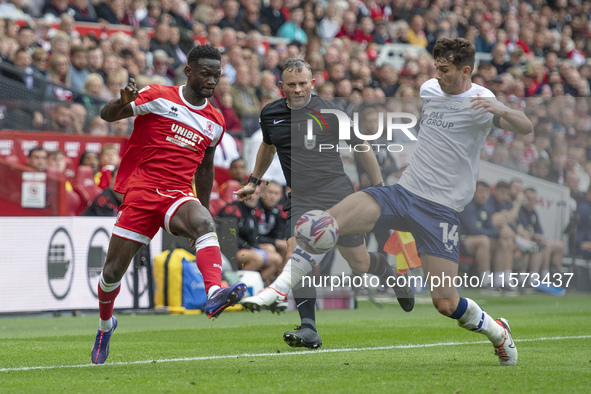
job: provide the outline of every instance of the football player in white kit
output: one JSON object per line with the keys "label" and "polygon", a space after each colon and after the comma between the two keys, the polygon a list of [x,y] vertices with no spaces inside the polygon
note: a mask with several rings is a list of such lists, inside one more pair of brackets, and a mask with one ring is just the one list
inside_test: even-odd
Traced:
{"label": "football player in white kit", "polygon": [[[375,228],[385,228],[411,232],[415,239],[425,275],[431,279],[433,304],[440,313],[458,321],[460,327],[486,335],[494,346],[501,365],[516,365],[518,355],[507,320],[501,318],[494,320],[471,299],[461,297],[449,279],[439,286],[433,286],[444,277],[452,279],[458,274],[459,213],[473,198],[477,179],[480,151],[489,132],[494,126],[526,135],[534,130],[532,124],[522,112],[510,109],[498,101],[490,90],[470,82],[475,62],[475,46],[464,38],[442,39],[437,41],[434,51],[436,75],[421,86],[420,93],[423,102],[422,117],[417,147],[399,183],[391,186],[370,188],[350,195],[327,211],[337,220],[340,235],[371,232]],[[295,283],[313,268],[309,265],[292,264],[289,280]],[[286,288],[292,283],[281,283]],[[275,282],[281,282],[282,274]]]}
{"label": "football player in white kit", "polygon": [[[491,128],[496,127],[526,135],[534,130],[532,124],[522,112],[510,109],[498,101],[490,90],[470,82],[475,60],[475,46],[464,38],[438,40],[434,49],[436,75],[421,86],[420,95],[423,101],[422,118],[417,147],[398,184],[381,188],[370,188],[347,197],[328,211],[337,220],[341,234],[369,232],[375,227],[410,231],[414,236],[425,274],[432,278],[455,277],[458,272],[458,214],[473,197],[478,174],[480,150]],[[458,321],[460,327],[486,335],[494,346],[501,365],[516,365],[518,355],[507,321],[502,318],[494,320],[471,299],[459,297],[457,290],[449,281],[431,290],[433,304],[440,313]]]}

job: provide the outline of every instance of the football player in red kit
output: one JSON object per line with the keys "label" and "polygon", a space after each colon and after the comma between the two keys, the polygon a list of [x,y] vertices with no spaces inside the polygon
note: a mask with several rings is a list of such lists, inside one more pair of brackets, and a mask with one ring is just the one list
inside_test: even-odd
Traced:
{"label": "football player in red kit", "polygon": [[[221,75],[221,56],[218,50],[208,44],[193,48],[189,53],[185,73],[188,82],[182,86],[148,85],[139,92],[133,79],[121,91],[121,97],[108,102],[101,111],[101,117],[109,123],[135,115],[134,129],[120,165],[114,189],[124,197],[113,231],[104,267],[100,277],[98,291],[100,317],[99,328],[91,355],[93,363],[102,364],[108,357],[110,337],[117,326],[117,320],[113,315],[114,300],[119,292],[121,280],[135,254],[142,245],[147,245],[161,227],[172,234],[194,239],[198,267],[203,275],[208,299],[205,308],[208,318],[217,317],[226,307],[236,304],[244,295],[246,287],[242,282],[228,287],[221,287],[221,254],[213,220],[208,211],[209,198],[214,177],[213,159],[216,147],[221,140],[225,129],[225,122],[221,113],[208,102]],[[197,196],[193,195],[192,182],[194,176]]]}

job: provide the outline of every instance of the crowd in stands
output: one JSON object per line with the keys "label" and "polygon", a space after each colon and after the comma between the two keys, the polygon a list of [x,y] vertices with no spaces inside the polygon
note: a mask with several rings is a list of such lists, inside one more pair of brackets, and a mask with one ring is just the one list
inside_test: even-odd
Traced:
{"label": "crowd in stands", "polygon": [[[216,0],[194,1],[170,0],[0,0],[0,44],[0,64],[10,64],[22,72],[2,70],[2,76],[21,82],[24,90],[44,86],[46,96],[58,103],[44,105],[31,113],[31,129],[100,135],[130,135],[133,126],[126,120],[106,124],[98,115],[101,104],[118,96],[119,89],[133,76],[140,88],[150,84],[182,84],[185,80],[183,69],[188,49],[199,43],[210,43],[222,52],[223,75],[211,101],[224,115],[229,133],[217,153],[216,165],[227,169],[240,156],[246,140],[260,138],[258,119],[261,108],[282,95],[278,87],[282,61],[289,57],[304,57],[312,67],[316,93],[326,98],[345,97],[373,100],[380,109],[396,107],[389,98],[408,100],[418,97],[421,84],[434,76],[435,70],[430,53],[438,37],[464,37],[475,43],[479,59],[471,80],[490,89],[507,105],[523,110],[533,122],[535,134],[522,137],[499,129],[491,132],[482,151],[481,159],[570,188],[573,217],[588,215],[591,168],[591,39],[591,2],[560,0],[491,0],[484,2],[469,0],[311,0]],[[410,44],[426,51],[408,51],[401,66],[378,60],[381,49],[384,44]],[[488,211],[496,238],[488,247],[497,250],[494,243],[515,242],[516,226],[510,241],[506,225],[512,219],[504,217],[505,226],[499,224],[499,211]],[[112,30],[123,24],[133,30],[100,35],[82,35],[76,30],[78,22],[94,22]],[[591,235],[580,235],[576,252],[591,254]],[[507,211],[517,220],[520,215],[514,208]],[[392,174],[402,169],[388,164]],[[472,254],[485,246],[477,242]],[[505,185],[495,185],[493,196]],[[488,270],[495,269],[494,256]],[[244,213],[253,207],[239,207]],[[56,84],[40,85],[39,80]],[[383,160],[396,161],[391,155]],[[246,157],[248,167],[253,159]],[[420,116],[418,105],[413,110]],[[100,171],[102,164],[92,171]]]}

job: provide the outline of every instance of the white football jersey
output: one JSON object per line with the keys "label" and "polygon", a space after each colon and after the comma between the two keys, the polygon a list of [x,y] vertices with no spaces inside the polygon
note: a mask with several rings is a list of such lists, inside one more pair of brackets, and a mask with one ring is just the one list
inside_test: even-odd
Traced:
{"label": "white football jersey", "polygon": [[412,193],[460,212],[472,200],[479,170],[480,152],[488,134],[493,127],[493,115],[489,113],[480,114],[480,110],[471,110],[470,98],[480,96],[497,100],[491,91],[474,83],[469,90],[459,95],[450,95],[443,92],[436,79],[430,79],[421,86],[420,94],[423,104],[417,147],[410,160],[408,168],[404,171],[399,183]]}

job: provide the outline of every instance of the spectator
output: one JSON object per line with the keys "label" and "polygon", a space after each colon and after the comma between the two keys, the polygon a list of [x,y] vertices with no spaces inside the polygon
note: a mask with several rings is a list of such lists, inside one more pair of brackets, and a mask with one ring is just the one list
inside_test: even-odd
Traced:
{"label": "spectator", "polygon": [[104,74],[102,70],[104,61],[104,57],[103,52],[101,48],[97,46],[98,47],[90,48],[87,52],[87,67],[90,73],[98,73],[102,76],[104,81]]}
{"label": "spectator", "polygon": [[492,50],[496,41],[496,36],[495,31],[492,25],[489,21],[483,21],[480,25],[479,30],[479,34],[475,41],[476,51],[479,52],[490,53]]}
{"label": "spectator", "polygon": [[284,38],[292,41],[296,41],[305,44],[308,42],[308,38],[306,34],[302,29],[301,26],[304,19],[304,12],[302,8],[297,7],[291,10],[289,17],[289,22],[282,25],[279,29],[277,33],[278,37]]}
{"label": "spectator", "polygon": [[556,295],[563,295],[566,290],[549,285],[548,286],[541,282],[545,282],[551,281],[550,270],[552,268],[554,272],[560,272],[564,251],[564,245],[562,241],[545,239],[538,215],[534,208],[538,200],[537,192],[532,188],[528,188],[524,191],[526,199],[526,203],[521,207],[517,223],[517,231],[519,235],[534,242],[541,248],[541,252],[533,253],[529,260],[528,273],[529,271],[529,285],[543,291],[548,291]]}
{"label": "spectator", "polygon": [[29,151],[27,158],[27,166],[38,172],[44,172],[47,170],[48,162],[48,154],[46,150],[39,146],[36,146]]}
{"label": "spectator", "polygon": [[169,64],[169,58],[167,54],[164,50],[159,49],[154,52],[153,57],[152,75],[157,76],[164,78],[165,83],[164,84],[168,86],[173,86],[176,78],[176,74]]}
{"label": "spectator", "polygon": [[561,146],[557,146],[552,149],[550,156],[551,162],[551,166],[547,180],[558,184],[563,185],[565,180],[566,174],[565,166],[567,158],[566,149]]}
{"label": "spectator", "polygon": [[246,182],[247,179],[246,164],[243,158],[238,158],[231,161],[229,169],[229,173],[232,179],[238,182],[242,185]]}
{"label": "spectator", "polygon": [[218,25],[221,29],[228,28],[234,28],[238,25],[239,21],[238,14],[239,16],[239,5],[238,1],[234,0],[225,0],[222,2],[222,6],[224,17],[220,21]]}
{"label": "spectator", "polygon": [[94,23],[98,21],[97,13],[92,3],[88,0],[71,0],[70,7],[73,12],[73,16],[76,21],[83,22],[89,22]]}
{"label": "spectator", "polygon": [[83,104],[88,113],[87,117],[92,118],[99,115],[100,105],[104,104],[104,100],[102,99],[105,86],[103,79],[99,73],[91,73],[85,78],[83,90],[85,94],[77,97],[75,101],[78,103]]}
{"label": "spectator", "polygon": [[161,19],[162,12],[162,8],[160,2],[156,0],[149,0],[147,8],[147,14],[144,19],[140,20],[140,26],[147,28],[154,28],[158,24]]}
{"label": "spectator", "polygon": [[82,129],[83,123],[81,123],[79,118],[74,115],[70,110],[69,104],[65,103],[56,103],[53,107],[50,120],[43,125],[43,130],[61,132],[63,133],[84,134]]}
{"label": "spectator", "polygon": [[507,166],[509,154],[507,147],[501,144],[497,145],[493,152],[491,160],[492,163],[505,167]]}
{"label": "spectator", "polygon": [[249,68],[245,65],[240,65],[237,70],[236,81],[230,90],[233,101],[234,109],[242,123],[244,133],[246,137],[250,136],[258,128],[259,110],[259,101],[253,88],[249,86],[249,81],[250,77],[249,72]]}
{"label": "spectator", "polygon": [[538,178],[546,180],[548,177],[550,169],[550,160],[542,157],[538,157],[531,167],[530,175],[534,176]]}
{"label": "spectator", "polygon": [[49,54],[41,47],[37,47],[31,52],[32,63],[32,67],[33,74],[43,79],[43,80],[47,79],[47,69]]}
{"label": "spectator", "polygon": [[170,39],[169,41],[172,52],[173,66],[176,70],[177,69],[184,66],[187,62],[187,57],[185,51],[180,47],[181,33],[179,26],[170,26]]}
{"label": "spectator", "polygon": [[246,34],[252,31],[261,31],[262,25],[261,27],[260,12],[260,6],[254,4],[250,4],[245,7],[244,17],[235,27],[237,31],[240,31]]}
{"label": "spectator", "polygon": [[80,216],[90,216],[113,217],[117,216],[122,200],[122,195],[113,191],[114,182],[116,177],[117,169],[115,168],[112,172],[112,178],[109,184],[90,204],[83,212]]}
{"label": "spectator", "polygon": [[493,48],[491,53],[492,57],[491,63],[496,69],[498,75],[503,74],[510,67],[510,63],[506,60],[507,52],[507,47],[503,42],[498,42]]}
{"label": "spectator", "polygon": [[32,28],[26,25],[19,29],[17,37],[17,42],[20,48],[26,50],[29,54],[38,46],[37,42],[37,38]]}
{"label": "spectator", "polygon": [[120,163],[121,159],[118,148],[114,145],[110,144],[107,144],[103,146],[99,155],[100,170],[95,177],[95,182],[100,188],[105,189],[112,184],[113,173]]}
{"label": "spectator", "polygon": [[62,15],[67,13],[70,8],[68,0],[52,0],[47,2],[42,11],[44,15],[50,14],[56,18],[58,18]]}
{"label": "spectator", "polygon": [[419,46],[426,48],[428,43],[424,29],[424,18],[420,15],[416,14],[411,17],[409,24],[409,31],[408,29],[406,40],[409,44]]}
{"label": "spectator", "polygon": [[577,207],[576,214],[578,220],[576,236],[576,255],[591,261],[591,187],[585,192],[585,198],[580,199]]}
{"label": "spectator", "polygon": [[99,157],[98,153],[90,151],[84,151],[79,158],[79,165],[86,165],[90,166],[93,172],[93,176],[95,177],[95,184],[96,182],[96,176],[100,171],[100,164]]}
{"label": "spectator", "polygon": [[130,136],[131,134],[130,122],[129,119],[121,119],[121,120],[110,122],[111,130],[110,134],[117,136]]}
{"label": "spectator", "polygon": [[460,236],[460,253],[465,256],[474,256],[479,273],[483,280],[481,287],[482,292],[490,292],[495,287],[498,292],[502,284],[497,281],[491,281],[491,271],[494,272],[493,276],[495,280],[499,275],[505,271],[506,262],[499,259],[495,259],[495,263],[491,268],[491,254],[496,251],[495,256],[503,255],[504,258],[504,253],[498,253],[499,241],[499,231],[492,222],[491,217],[487,211],[486,204],[490,195],[490,188],[488,184],[482,181],[477,182],[476,189],[473,200],[468,204],[460,214],[461,231]]}
{"label": "spectator", "polygon": [[[267,26],[270,31],[270,36],[276,36],[280,27],[285,24],[286,20],[284,13],[281,11],[283,6],[284,2],[283,0],[270,0],[268,6],[262,8],[261,13],[261,20],[262,24]],[[327,9],[331,7],[332,3],[327,4]]]}
{"label": "spectator", "polygon": [[16,52],[13,59],[12,65],[18,70],[14,72],[7,70],[3,70],[3,75],[9,78],[22,83],[26,86],[27,89],[32,89],[35,84],[35,80],[33,76],[34,71],[31,66],[32,61],[31,56],[25,49],[19,48]]}
{"label": "spectator", "polygon": [[91,118],[88,124],[88,130],[87,134],[91,135],[100,136],[108,136],[109,130],[107,122],[103,120],[100,116],[96,116]]}
{"label": "spectator", "polygon": [[226,47],[228,56],[228,62],[223,68],[223,74],[229,78],[231,84],[234,84],[236,80],[237,68],[242,65],[246,65],[244,61],[243,54],[243,49],[237,43],[229,47]]}
{"label": "spectator", "polygon": [[233,105],[233,99],[231,93],[230,94],[231,87],[228,76],[221,76],[212,97],[212,102],[216,108],[218,108],[222,113],[226,122],[226,130],[231,133],[242,132],[242,125],[238,116],[234,110]]}
{"label": "spectator", "polygon": [[509,144],[508,153],[509,153],[507,162],[505,167],[521,172],[527,172],[527,168],[523,163],[524,147],[524,143],[520,140],[515,139]]}
{"label": "spectator", "polygon": [[259,201],[258,221],[257,229],[259,236],[259,242],[264,245],[267,244],[273,246],[276,251],[280,254],[285,262],[287,250],[287,242],[285,238],[285,230],[287,214],[279,204],[283,196],[283,187],[276,182],[270,181],[263,188],[262,196]]}
{"label": "spectator", "polygon": [[238,222],[235,235],[237,239],[239,249],[236,256],[237,264],[239,269],[256,271],[260,272],[263,279],[267,284],[271,283],[280,271],[283,260],[280,254],[272,247],[268,244],[264,245],[260,245],[259,236],[257,229],[258,223],[257,210],[259,209],[257,206],[260,195],[260,187],[252,194],[251,198],[245,201],[236,201],[231,203],[224,207],[218,215],[220,217],[236,217]]}
{"label": "spectator", "polygon": [[102,2],[97,10],[97,17],[100,22],[112,24],[122,24],[125,14],[125,8],[123,0],[106,0]]}
{"label": "spectator", "polygon": [[73,46],[70,51],[70,63],[71,61],[69,72],[70,81],[72,88],[76,89],[81,91],[84,90],[84,83],[86,78],[90,73],[87,68],[87,52],[85,48],[81,46]]}
{"label": "spectator", "polygon": [[[47,171],[51,170],[55,174],[59,175],[60,177],[67,178],[73,178],[73,170],[67,170],[67,160],[65,155],[62,150],[57,150],[49,153],[47,163]],[[73,192],[73,188],[70,182],[67,179],[65,182],[65,189],[69,192]]]}

